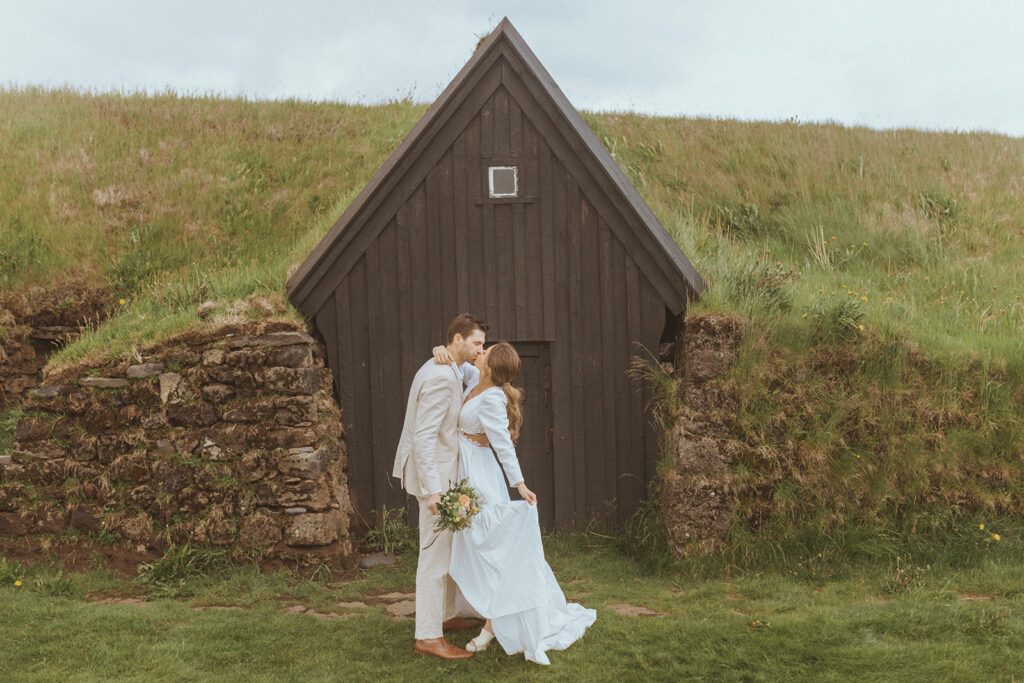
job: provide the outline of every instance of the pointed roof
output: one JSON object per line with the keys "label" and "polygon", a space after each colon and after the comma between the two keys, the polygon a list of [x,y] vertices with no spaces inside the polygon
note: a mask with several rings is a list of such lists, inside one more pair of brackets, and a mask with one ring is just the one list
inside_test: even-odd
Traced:
{"label": "pointed roof", "polygon": [[[618,205],[626,223],[637,228],[641,243],[661,273],[651,281],[674,313],[681,312],[686,300],[696,298],[705,288],[703,280],[623,172],[561,90],[507,18],[503,18],[493,32],[479,44],[471,58],[289,279],[287,289],[290,300],[309,317],[315,315],[333,287],[322,287],[322,280],[329,276],[336,284],[346,275],[349,267],[365,250],[376,235],[367,229],[368,220],[382,203],[385,195],[397,187],[414,160],[423,152],[433,134],[441,130],[454,116],[497,59],[514,54],[526,69],[517,76],[533,81],[550,101],[539,103],[567,135],[569,145],[577,155],[589,157],[604,176],[602,184],[610,186],[609,198]],[[341,268],[334,266],[344,256]]]}

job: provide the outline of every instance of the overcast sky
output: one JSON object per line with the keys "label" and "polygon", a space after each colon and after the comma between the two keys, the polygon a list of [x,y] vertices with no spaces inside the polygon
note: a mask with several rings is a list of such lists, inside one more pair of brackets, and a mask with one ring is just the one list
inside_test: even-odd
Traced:
{"label": "overcast sky", "polygon": [[910,127],[949,130],[988,130],[1024,137],[1024,1],[793,1],[537,0],[331,1],[105,0],[0,0],[0,85],[68,85],[82,89],[239,95],[255,99],[290,98],[372,103],[408,96],[420,102],[431,102],[470,57],[477,40],[507,15],[576,108],[594,111],[627,110],[650,114],[770,120],[832,121],[879,128]]}

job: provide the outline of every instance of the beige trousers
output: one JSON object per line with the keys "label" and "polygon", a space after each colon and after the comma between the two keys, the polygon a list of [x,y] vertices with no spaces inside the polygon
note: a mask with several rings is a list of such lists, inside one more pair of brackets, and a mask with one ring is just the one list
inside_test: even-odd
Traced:
{"label": "beige trousers", "polygon": [[432,514],[427,505],[429,497],[417,497],[419,504],[419,532],[420,548],[416,575],[415,618],[415,636],[417,640],[443,637],[442,622],[455,616],[455,599],[457,588],[448,574],[453,534],[449,531],[436,532],[434,526],[437,516]]}

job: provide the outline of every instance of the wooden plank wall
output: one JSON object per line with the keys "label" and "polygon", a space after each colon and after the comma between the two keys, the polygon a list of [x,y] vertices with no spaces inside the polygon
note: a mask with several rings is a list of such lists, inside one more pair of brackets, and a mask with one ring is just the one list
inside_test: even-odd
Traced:
{"label": "wooden plank wall", "polygon": [[[637,504],[657,462],[657,441],[643,413],[648,393],[627,373],[636,341],[656,350],[665,320],[664,303],[620,239],[619,215],[599,213],[594,181],[577,170],[570,173],[549,141],[553,123],[529,116],[506,88],[500,86],[458,135],[436,165],[419,173],[423,178],[394,215],[373,217],[385,225],[315,318],[327,344],[347,430],[350,492],[365,523],[372,522],[372,509],[407,505],[406,495],[390,475],[412,378],[435,344],[443,343],[447,322],[464,309],[483,315],[492,326],[488,339],[550,343],[553,444],[552,481],[536,485],[555,499],[546,525],[564,528],[583,522],[615,500],[626,513]],[[487,197],[487,167],[493,165],[519,166],[520,201],[494,200]]]}

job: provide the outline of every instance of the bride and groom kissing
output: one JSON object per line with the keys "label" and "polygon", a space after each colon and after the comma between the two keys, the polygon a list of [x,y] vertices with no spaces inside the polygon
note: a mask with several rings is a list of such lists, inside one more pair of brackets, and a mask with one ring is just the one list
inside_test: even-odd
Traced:
{"label": "bride and groom kissing", "polygon": [[[544,557],[535,494],[525,485],[514,447],[522,421],[521,391],[510,384],[519,375],[520,358],[512,345],[504,341],[484,350],[488,323],[466,312],[457,316],[449,325],[446,345],[434,348],[434,356],[419,368],[412,383],[393,471],[407,492],[418,499],[420,548],[416,577],[415,652],[445,659],[469,658],[496,639],[508,655],[523,652],[526,659],[541,664],[550,664],[545,651],[567,649],[596,620],[596,611],[567,601]],[[465,478],[484,500],[471,526],[458,532],[434,530],[441,494],[453,483]],[[485,620],[481,632],[462,649],[446,641],[443,632],[476,627]],[[512,501],[503,477],[524,499]]]}

